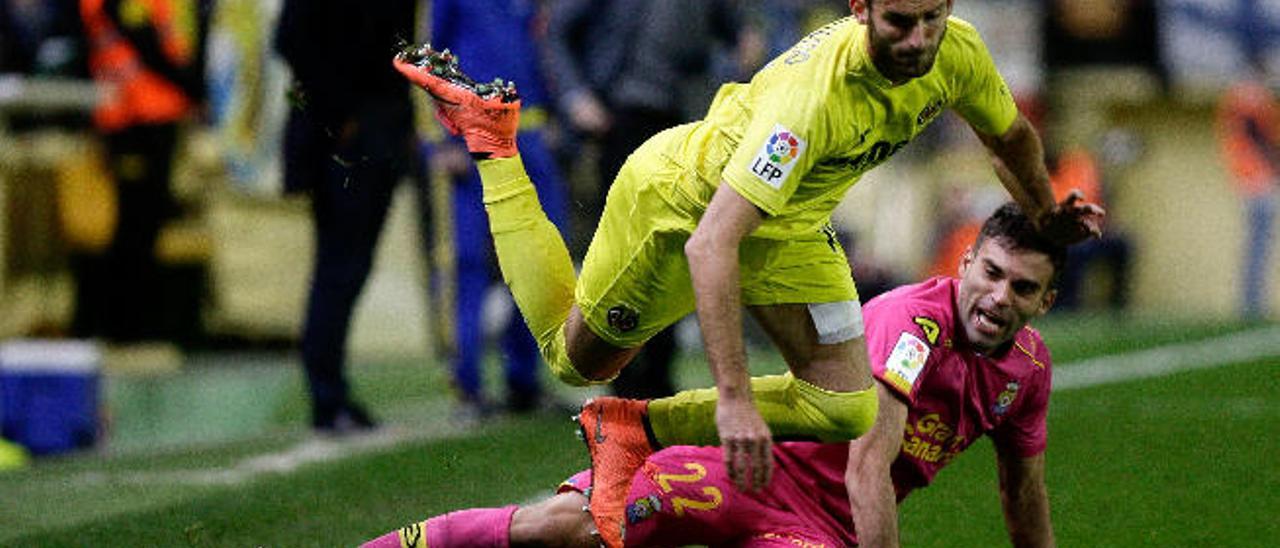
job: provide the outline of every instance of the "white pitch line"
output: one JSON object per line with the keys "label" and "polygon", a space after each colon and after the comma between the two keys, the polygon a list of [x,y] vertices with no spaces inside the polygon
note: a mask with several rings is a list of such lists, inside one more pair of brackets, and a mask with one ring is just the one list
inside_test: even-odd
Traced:
{"label": "white pitch line", "polygon": [[[1178,372],[1212,368],[1270,357],[1280,358],[1280,325],[1239,332],[1218,337],[1065,363],[1054,368],[1053,390],[1071,390],[1172,374]],[[146,471],[122,473],[88,472],[81,475],[80,480],[87,483],[177,484],[210,486],[214,485],[231,486],[245,484],[263,475],[291,473],[306,465],[327,462],[334,462],[426,438],[439,439],[464,436],[466,432],[460,430],[439,435],[429,435],[390,431],[338,440],[310,439],[284,450],[247,457],[230,467],[163,471]]]}
{"label": "white pitch line", "polygon": [[247,483],[265,475],[291,473],[309,464],[339,461],[392,448],[408,442],[426,439],[449,439],[463,436],[466,432],[457,430],[431,435],[409,432],[393,427],[385,427],[375,432],[336,438],[314,437],[300,442],[280,451],[248,456],[229,467],[111,473],[95,471],[81,474],[80,480],[85,483],[105,484],[120,483],[145,485],[158,484],[172,484],[206,486],[233,486]]}
{"label": "white pitch line", "polygon": [[1271,357],[1280,362],[1280,325],[1244,331],[1208,339],[1157,347],[1139,351],[1098,357],[1064,364],[1053,371],[1053,390],[1070,390],[1173,374],[1178,372],[1212,368]]}

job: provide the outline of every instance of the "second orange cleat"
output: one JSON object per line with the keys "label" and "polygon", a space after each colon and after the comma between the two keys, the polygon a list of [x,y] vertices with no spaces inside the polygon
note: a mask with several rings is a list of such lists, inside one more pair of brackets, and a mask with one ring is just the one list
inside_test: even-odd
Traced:
{"label": "second orange cleat", "polygon": [[590,492],[590,510],[603,544],[610,548],[622,548],[625,529],[625,505],[634,474],[654,450],[644,425],[648,401],[608,397],[598,397],[584,402],[581,412],[576,418],[590,454],[592,467],[592,484]]}
{"label": "second orange cleat", "polygon": [[457,57],[447,50],[441,51],[435,50],[429,45],[405,46],[393,59],[393,66],[409,80],[429,93],[437,103],[437,117],[450,133],[463,135],[470,153],[481,159],[516,156],[516,135],[519,123],[520,100],[513,83],[496,79],[490,83],[477,83],[460,70]]}

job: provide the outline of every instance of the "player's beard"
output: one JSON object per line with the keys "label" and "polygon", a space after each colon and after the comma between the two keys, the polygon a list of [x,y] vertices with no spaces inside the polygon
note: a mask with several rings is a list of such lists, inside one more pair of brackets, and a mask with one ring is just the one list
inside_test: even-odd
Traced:
{"label": "player's beard", "polygon": [[888,40],[882,37],[876,29],[876,25],[872,22],[868,27],[873,62],[876,68],[881,74],[894,83],[902,83],[908,80],[926,75],[931,70],[947,30],[945,23],[941,32],[936,42],[927,45],[918,53],[904,57],[894,55],[893,44]]}

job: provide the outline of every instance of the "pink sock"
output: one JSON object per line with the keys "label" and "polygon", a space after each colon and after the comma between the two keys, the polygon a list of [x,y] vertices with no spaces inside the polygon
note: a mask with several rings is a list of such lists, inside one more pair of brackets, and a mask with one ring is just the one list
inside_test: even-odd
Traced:
{"label": "pink sock", "polygon": [[512,516],[518,507],[512,505],[501,508],[472,509],[453,512],[432,518],[424,522],[414,523],[365,543],[362,548],[422,548],[485,547],[507,548],[509,544],[509,530]]}

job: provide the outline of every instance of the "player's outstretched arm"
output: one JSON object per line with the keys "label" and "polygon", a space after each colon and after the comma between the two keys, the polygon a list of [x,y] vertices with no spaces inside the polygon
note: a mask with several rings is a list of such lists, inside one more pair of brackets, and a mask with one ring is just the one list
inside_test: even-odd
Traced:
{"label": "player's outstretched arm", "polygon": [[852,514],[860,546],[870,548],[898,546],[898,526],[896,496],[890,473],[892,463],[900,453],[907,414],[907,405],[882,384],[877,383],[879,410],[874,427],[867,433],[850,443],[849,459],[845,479]]}
{"label": "player's outstretched arm", "polygon": [[739,246],[742,240],[762,223],[763,217],[757,208],[726,183],[722,182],[695,230],[685,245],[695,296],[696,312],[704,341],[706,354],[718,391],[716,421],[726,467],[737,487],[759,489],[767,485],[772,471],[771,432],[754,404],[741,327],[741,302],[739,274]]}
{"label": "player's outstretched arm", "polygon": [[1054,206],[1054,200],[1044,159],[1043,145],[1034,127],[1022,114],[1018,115],[1003,135],[988,135],[974,129],[976,133],[992,155],[993,165],[1000,181],[1029,217],[1036,219],[1048,214]]}
{"label": "player's outstretched arm", "polygon": [[1050,514],[1050,508],[1044,478],[1044,454],[1031,457],[1018,457],[1012,449],[1003,448],[997,443],[997,462],[1001,500],[1006,526],[1013,546],[1046,548],[1055,546]]}
{"label": "player's outstretched arm", "polygon": [[1002,184],[1027,215],[1052,239],[1064,245],[1074,244],[1091,237],[1100,236],[1105,213],[1099,206],[1070,197],[1061,203],[1055,203],[1044,158],[1043,145],[1037,132],[1028,119],[1019,114],[1008,130],[1002,135],[988,135],[974,129],[976,133],[993,156],[993,167]]}

